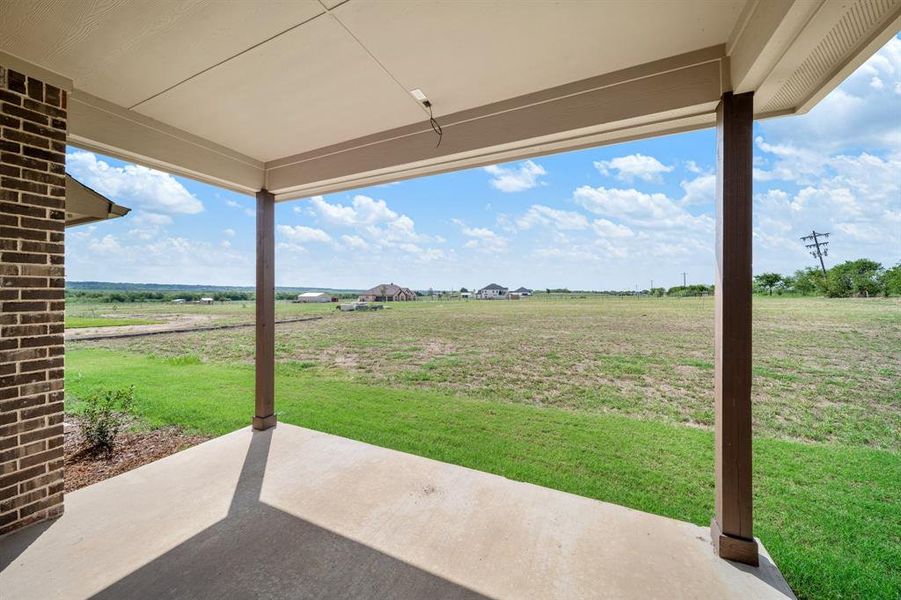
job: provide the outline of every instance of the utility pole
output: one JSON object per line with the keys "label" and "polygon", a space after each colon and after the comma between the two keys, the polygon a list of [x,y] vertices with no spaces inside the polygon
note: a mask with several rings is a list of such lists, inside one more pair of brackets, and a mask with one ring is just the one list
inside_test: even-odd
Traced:
{"label": "utility pole", "polygon": [[682,273],[683,277],[683,287],[687,287],[686,279],[687,273],[685,272]]}
{"label": "utility pole", "polygon": [[824,256],[828,256],[828,241],[821,241],[817,238],[828,238],[831,233],[819,233],[814,230],[813,229],[811,235],[800,237],[802,241],[808,242],[812,240],[812,243],[804,244],[810,251],[810,255],[819,260],[824,277],[827,274],[823,258]]}

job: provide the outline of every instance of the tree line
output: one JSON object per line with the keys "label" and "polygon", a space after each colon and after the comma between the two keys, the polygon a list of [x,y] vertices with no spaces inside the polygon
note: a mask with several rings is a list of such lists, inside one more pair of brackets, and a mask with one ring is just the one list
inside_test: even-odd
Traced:
{"label": "tree line", "polygon": [[822,270],[811,267],[799,270],[790,276],[772,272],[762,273],[754,277],[754,286],[755,292],[768,295],[780,294],[817,295],[829,297],[851,297],[896,296],[901,295],[901,262],[890,268],[886,268],[878,262],[868,259],[858,259],[838,264],[827,270],[824,275]]}

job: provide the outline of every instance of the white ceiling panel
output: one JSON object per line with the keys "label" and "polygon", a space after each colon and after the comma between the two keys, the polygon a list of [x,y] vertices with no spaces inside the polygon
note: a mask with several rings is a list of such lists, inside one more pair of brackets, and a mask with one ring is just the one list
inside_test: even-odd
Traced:
{"label": "white ceiling panel", "polygon": [[[297,190],[336,189],[350,181],[377,181],[487,163],[495,157],[537,156],[553,148],[578,147],[603,139],[604,143],[708,125],[717,99],[731,84],[739,91],[755,90],[759,116],[806,111],[901,28],[901,0],[0,0],[0,59],[9,67],[74,91],[70,101],[70,140],[85,147],[247,192],[273,182],[272,169],[279,169],[283,196]],[[423,109],[408,92],[423,89],[446,131],[445,143],[437,148]]]}
{"label": "white ceiling panel", "polygon": [[267,161],[425,119],[425,114],[412,99],[334,19],[323,15],[186,82],[138,106],[135,110],[145,115],[228,147],[259,160]]}
{"label": "white ceiling panel", "polygon": [[323,12],[322,6],[315,0],[300,0],[255,2],[251,1],[181,0],[3,0],[0,4],[0,43],[5,51],[74,80],[77,88],[127,108],[189,77]]}
{"label": "white ceiling panel", "polygon": [[416,2],[369,2],[350,0],[332,11],[407,89],[421,88],[428,96],[439,114],[446,114],[726,42],[745,5],[745,0],[713,0],[702,2],[623,0],[551,2],[463,1],[420,0]]}

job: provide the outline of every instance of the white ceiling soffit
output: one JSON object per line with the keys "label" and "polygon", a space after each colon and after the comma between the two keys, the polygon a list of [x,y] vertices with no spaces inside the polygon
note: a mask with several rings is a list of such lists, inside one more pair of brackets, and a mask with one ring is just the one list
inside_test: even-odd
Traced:
{"label": "white ceiling soffit", "polygon": [[[899,29],[901,0],[725,0],[469,2],[367,2],[360,0],[253,2],[111,0],[103,3],[56,0],[6,0],[0,3],[0,61],[45,77],[49,71],[73,82],[70,110],[70,143],[244,192],[266,186],[283,199],[570,149],[709,126],[721,92],[754,90],[757,116],[806,111]],[[438,149],[424,111],[407,92],[416,87],[426,92],[446,133]]]}
{"label": "white ceiling soffit", "polygon": [[807,112],[874,53],[901,30],[901,0],[797,0],[793,2],[772,2],[765,0],[752,0],[727,44],[733,88],[736,92],[755,91],[755,114],[757,118]]}

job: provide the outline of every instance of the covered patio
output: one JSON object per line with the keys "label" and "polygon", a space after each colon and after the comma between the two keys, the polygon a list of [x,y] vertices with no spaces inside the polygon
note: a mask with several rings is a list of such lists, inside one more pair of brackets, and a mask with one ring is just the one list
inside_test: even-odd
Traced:
{"label": "covered patio", "polygon": [[[239,596],[312,597],[780,597],[790,594],[753,531],[751,379],[752,173],[754,119],[805,113],[901,28],[901,0],[746,0],[655,2],[366,2],[359,0],[309,0],[266,5],[249,2],[114,3],[101,8],[92,3],[14,0],[0,4],[0,248],[2,256],[0,375],[0,536],[4,570],[0,582],[17,597]],[[716,502],[710,530],[284,425],[275,428],[275,204],[282,201],[529,157],[710,127],[717,128],[715,403]],[[65,497],[62,493],[64,256],[67,144],[256,196],[256,395],[251,427]]]}
{"label": "covered patio", "polygon": [[4,541],[0,587],[13,598],[404,598],[719,598],[793,598],[791,591],[763,548],[759,568],[719,560],[710,550],[709,529],[287,424],[261,432],[243,429],[66,496],[66,512],[58,521],[23,530]]}

